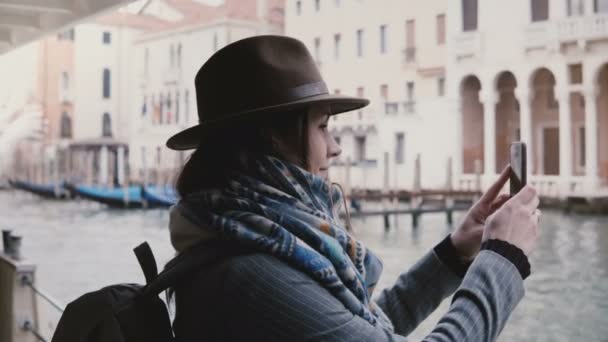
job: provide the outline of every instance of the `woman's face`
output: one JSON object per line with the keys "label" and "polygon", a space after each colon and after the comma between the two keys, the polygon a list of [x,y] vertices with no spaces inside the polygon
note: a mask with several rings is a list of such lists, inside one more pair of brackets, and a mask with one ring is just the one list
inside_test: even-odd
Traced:
{"label": "woman's face", "polygon": [[314,174],[322,177],[328,180],[328,170],[331,158],[338,156],[341,152],[341,149],[333,137],[329,132],[328,127],[330,109],[329,105],[315,105],[310,108],[308,115],[308,166],[309,171]]}

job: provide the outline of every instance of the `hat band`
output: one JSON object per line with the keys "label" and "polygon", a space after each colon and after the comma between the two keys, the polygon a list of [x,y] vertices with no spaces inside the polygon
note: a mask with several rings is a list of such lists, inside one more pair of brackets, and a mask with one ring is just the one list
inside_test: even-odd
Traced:
{"label": "hat band", "polygon": [[324,94],[328,94],[328,89],[324,81],[319,81],[321,82],[310,83],[291,88],[287,90],[286,94],[290,101],[301,99],[307,97]]}

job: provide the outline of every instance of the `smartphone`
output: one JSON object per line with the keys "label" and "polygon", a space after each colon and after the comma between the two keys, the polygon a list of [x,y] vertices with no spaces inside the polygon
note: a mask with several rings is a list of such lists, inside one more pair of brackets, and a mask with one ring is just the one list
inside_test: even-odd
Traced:
{"label": "smartphone", "polygon": [[523,142],[513,142],[510,146],[510,165],[511,169],[510,176],[510,195],[513,196],[518,192],[526,185],[527,179],[527,171],[526,144]]}

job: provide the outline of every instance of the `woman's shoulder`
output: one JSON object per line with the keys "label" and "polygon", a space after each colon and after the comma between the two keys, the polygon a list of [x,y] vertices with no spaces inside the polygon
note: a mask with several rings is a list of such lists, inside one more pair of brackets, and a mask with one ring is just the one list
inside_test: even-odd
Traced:
{"label": "woman's shoulder", "polygon": [[223,276],[225,285],[231,284],[234,286],[255,282],[258,287],[270,286],[279,287],[288,284],[296,283],[300,284],[305,283],[312,285],[318,285],[318,283],[305,273],[290,265],[276,256],[264,253],[253,253],[249,254],[236,256],[230,258],[223,263]]}

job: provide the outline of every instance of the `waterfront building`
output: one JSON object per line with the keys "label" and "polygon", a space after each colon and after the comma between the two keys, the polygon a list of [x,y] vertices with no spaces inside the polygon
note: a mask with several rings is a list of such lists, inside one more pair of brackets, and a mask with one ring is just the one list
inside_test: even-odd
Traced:
{"label": "waterfront building", "polygon": [[422,182],[425,187],[444,187],[446,180],[446,167],[450,154],[450,144],[455,135],[453,127],[443,124],[447,109],[444,97],[446,93],[446,22],[447,0],[413,0],[345,1],[333,0],[311,1],[289,0],[286,5],[286,34],[304,41],[315,58],[331,92],[364,97],[371,99],[371,106],[359,111],[331,118],[332,132],[343,148],[342,154],[331,170],[331,178],[341,183],[349,182],[353,187],[379,189],[387,185],[394,188],[411,188],[414,181],[416,159],[419,154],[423,178]]}
{"label": "waterfront building", "polygon": [[169,23],[166,26],[146,32],[135,39],[132,52],[132,60],[134,81],[131,87],[132,106],[129,112],[131,121],[130,138],[131,151],[129,156],[132,177],[143,182],[162,183],[171,182],[175,173],[187,157],[187,153],[171,151],[165,147],[165,141],[175,133],[198,122],[194,84],[194,77],[201,66],[215,51],[234,41],[251,36],[263,34],[283,34],[283,0],[226,0],[220,5],[208,5],[192,0],[159,0],[150,2],[141,10],[140,15],[154,16]]}
{"label": "waterfront building", "polygon": [[448,93],[451,114],[446,118],[458,133],[455,163],[462,182],[470,182],[477,159],[487,184],[509,162],[508,143],[514,140],[522,140],[528,144],[528,167],[531,180],[544,195],[563,197],[573,193],[593,193],[608,184],[608,0],[526,0],[506,2],[495,0],[462,0],[448,2],[448,18]]}

